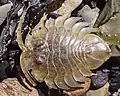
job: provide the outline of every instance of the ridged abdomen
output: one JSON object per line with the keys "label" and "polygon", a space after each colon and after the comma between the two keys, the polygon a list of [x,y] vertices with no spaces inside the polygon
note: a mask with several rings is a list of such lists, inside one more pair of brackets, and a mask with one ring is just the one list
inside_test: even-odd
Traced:
{"label": "ridged abdomen", "polygon": [[[41,58],[41,56],[43,56],[45,59],[43,61],[47,66],[48,73],[45,78],[45,81],[47,85],[51,88],[53,88],[57,89],[57,87],[63,89],[69,89],[72,87],[78,87],[82,88],[85,86],[83,85],[85,81],[90,80],[85,76],[91,76],[92,74],[91,69],[94,69],[98,67],[104,63],[105,59],[107,59],[106,55],[108,55],[110,50],[109,49],[108,45],[100,38],[97,36],[92,34],[86,35],[81,38],[79,38],[79,36],[73,34],[67,30],[66,31],[63,27],[59,30],[56,29],[56,30],[52,32],[49,31],[45,36],[43,39],[44,43],[46,43],[43,49],[43,46],[39,46],[39,50],[37,49],[35,49],[38,55],[37,58]],[[42,53],[43,55],[41,55]]]}

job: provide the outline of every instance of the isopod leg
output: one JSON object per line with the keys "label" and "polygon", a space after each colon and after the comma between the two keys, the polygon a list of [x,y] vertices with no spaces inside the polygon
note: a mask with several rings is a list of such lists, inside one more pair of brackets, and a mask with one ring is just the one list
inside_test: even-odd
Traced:
{"label": "isopod leg", "polygon": [[25,13],[23,13],[23,14],[20,18],[18,26],[16,30],[17,32],[17,39],[16,39],[20,48],[24,51],[25,49],[26,51],[26,48],[24,44],[23,43],[21,31],[22,31],[21,28],[22,28],[22,24],[24,21]]}

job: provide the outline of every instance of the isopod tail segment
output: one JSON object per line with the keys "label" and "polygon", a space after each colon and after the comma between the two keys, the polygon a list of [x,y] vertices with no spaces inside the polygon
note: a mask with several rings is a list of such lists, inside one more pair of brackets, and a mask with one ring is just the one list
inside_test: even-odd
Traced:
{"label": "isopod tail segment", "polygon": [[[84,51],[85,53],[83,56],[85,58],[82,58],[87,60],[84,60],[88,62],[80,68],[84,68],[84,66],[87,66],[85,67],[91,70],[93,70],[101,66],[111,55],[111,51],[106,41],[103,40],[105,39],[98,37],[100,36],[94,35],[95,32],[95,34],[101,31],[100,30],[99,28],[95,28],[89,27],[90,23],[86,22],[75,22],[77,23],[71,25],[74,25],[70,28],[72,28],[72,34],[76,36],[83,41],[83,45],[85,46],[81,46],[81,50],[84,54]],[[64,24],[65,28],[66,28],[70,29],[67,27],[67,23],[68,21],[70,22],[73,17],[72,17],[68,19],[67,19]],[[89,71],[84,71],[85,69],[80,72],[83,73],[83,77],[84,76],[90,76],[90,74],[88,75],[87,74],[89,73],[85,74],[84,72],[88,72]],[[94,54],[90,54],[92,55],[90,56],[89,52],[91,53],[93,52]],[[96,52],[94,52],[92,51],[95,51],[96,49]],[[85,43],[86,41],[86,45]],[[88,50],[88,54],[87,52]],[[103,51],[103,55],[102,53]],[[102,59],[103,57],[103,61]],[[93,61],[93,65],[92,63]],[[97,63],[98,62],[100,63]],[[92,72],[91,74],[92,75]],[[85,51],[86,50],[86,52]]]}

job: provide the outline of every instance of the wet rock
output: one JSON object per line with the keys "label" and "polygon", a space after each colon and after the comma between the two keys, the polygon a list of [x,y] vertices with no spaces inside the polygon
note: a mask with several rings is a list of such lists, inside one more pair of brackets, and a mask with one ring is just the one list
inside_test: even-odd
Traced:
{"label": "wet rock", "polygon": [[117,89],[119,90],[112,95],[113,96],[120,96],[120,89]]}
{"label": "wet rock", "polygon": [[7,3],[9,1],[7,0],[0,0],[0,5],[3,5]]}
{"label": "wet rock", "polygon": [[7,76],[5,72],[6,69],[9,65],[7,61],[4,61],[0,62],[0,81],[6,78],[7,78]]}
{"label": "wet rock", "polygon": [[92,78],[92,86],[95,88],[100,88],[106,84],[107,81],[108,83],[108,74],[101,71],[97,71],[96,74],[97,75],[92,76],[91,80]]}
{"label": "wet rock", "polygon": [[16,78],[8,78],[4,80],[0,83],[0,96],[39,96],[38,91],[37,90],[33,88],[31,91],[25,88],[20,84]]}
{"label": "wet rock", "polygon": [[7,13],[10,9],[13,4],[11,3],[13,2],[10,2],[4,5],[0,6],[0,25],[1,25],[7,16]]}
{"label": "wet rock", "polygon": [[120,86],[120,66],[119,65],[117,66],[113,66],[111,69],[110,79],[109,82],[111,86],[110,87],[110,91],[113,93],[118,90],[119,90]]}
{"label": "wet rock", "polygon": [[108,92],[109,87],[109,83],[106,83],[104,86],[96,90],[89,90],[86,94],[86,96],[109,96],[109,90]]}

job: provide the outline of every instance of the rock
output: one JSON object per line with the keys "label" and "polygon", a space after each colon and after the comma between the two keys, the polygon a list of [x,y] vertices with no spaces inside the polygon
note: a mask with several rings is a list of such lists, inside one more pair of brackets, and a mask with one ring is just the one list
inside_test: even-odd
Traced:
{"label": "rock", "polygon": [[86,94],[86,96],[109,96],[109,90],[108,92],[109,87],[109,83],[107,82],[103,87],[96,90],[89,90]]}
{"label": "rock", "polygon": [[39,96],[38,91],[34,88],[33,87],[31,91],[22,86],[18,81],[17,78],[8,78],[4,80],[0,83],[0,96]]}
{"label": "rock", "polygon": [[105,85],[108,81],[108,74],[101,71],[97,71],[95,76],[94,74],[91,79],[92,83],[92,86],[96,88],[100,88]]}
{"label": "rock", "polygon": [[7,14],[13,4],[11,3],[13,2],[10,2],[4,5],[0,6],[0,25],[1,25],[7,16]]}

